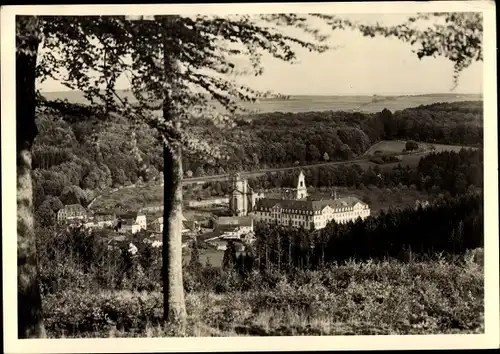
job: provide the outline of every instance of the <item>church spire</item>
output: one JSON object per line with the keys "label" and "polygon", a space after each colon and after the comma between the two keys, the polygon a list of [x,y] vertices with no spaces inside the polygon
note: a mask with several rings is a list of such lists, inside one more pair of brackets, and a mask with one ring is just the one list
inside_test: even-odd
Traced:
{"label": "church spire", "polygon": [[298,178],[297,186],[296,190],[297,192],[296,199],[303,199],[307,198],[308,194],[307,193],[307,188],[305,184],[305,176],[303,170],[300,170],[300,172]]}

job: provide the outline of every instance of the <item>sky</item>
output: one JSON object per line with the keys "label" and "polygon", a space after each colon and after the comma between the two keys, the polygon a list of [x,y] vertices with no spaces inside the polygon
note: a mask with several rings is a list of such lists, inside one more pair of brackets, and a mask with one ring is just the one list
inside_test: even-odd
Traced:
{"label": "sky", "polygon": [[[263,58],[264,73],[260,76],[237,77],[236,81],[262,91],[270,90],[285,95],[390,95],[437,93],[482,93],[483,81],[483,62],[475,62],[461,74],[457,87],[453,92],[453,64],[448,59],[440,57],[418,59],[411,46],[396,39],[363,37],[359,32],[338,30],[332,33],[330,43],[338,48],[321,54],[297,49],[299,62],[295,64],[284,63],[267,55]],[[408,16],[403,14],[377,15],[358,15],[344,15],[344,17],[367,24],[377,22],[388,25],[400,22]],[[66,87],[55,81],[47,81],[37,87],[42,91],[67,91]],[[124,78],[120,78],[117,85],[119,89],[128,89],[128,81]]]}

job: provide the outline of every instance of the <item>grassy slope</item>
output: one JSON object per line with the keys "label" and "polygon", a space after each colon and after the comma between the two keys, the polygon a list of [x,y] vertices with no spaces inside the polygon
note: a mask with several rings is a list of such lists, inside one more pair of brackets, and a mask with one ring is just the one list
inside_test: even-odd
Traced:
{"label": "grassy slope", "polygon": [[[405,147],[406,143],[405,141],[395,140],[392,141],[388,140],[384,140],[372,146],[366,151],[365,155],[373,155],[376,151],[380,151],[383,153],[401,153]],[[436,152],[451,151],[458,152],[466,146],[454,145],[435,144],[425,143],[419,143],[420,146],[428,149],[432,146],[435,146]],[[472,149],[476,149],[478,148],[465,147]]]}
{"label": "grassy slope", "polygon": [[[405,264],[397,262],[361,263],[352,263],[320,272],[295,273],[295,281],[288,281],[284,275],[278,278],[274,289],[259,288],[259,282],[249,291],[235,291],[219,294],[208,292],[187,294],[186,300],[190,326],[185,329],[166,328],[161,325],[161,304],[162,294],[158,292],[144,293],[79,290],[63,292],[43,299],[48,336],[106,337],[143,336],[151,337],[172,336],[305,335],[420,334],[484,333],[484,290],[482,260],[467,258],[461,265],[438,261]],[[83,331],[71,330],[76,323],[93,323],[99,329]]]}
{"label": "grassy slope", "polygon": [[92,206],[93,209],[103,209],[114,208],[116,204],[121,203],[126,209],[135,210],[147,206],[154,206],[163,204],[163,186],[156,184],[149,184],[140,186],[128,188],[122,188],[114,192],[107,192],[102,194],[100,198],[95,201]]}

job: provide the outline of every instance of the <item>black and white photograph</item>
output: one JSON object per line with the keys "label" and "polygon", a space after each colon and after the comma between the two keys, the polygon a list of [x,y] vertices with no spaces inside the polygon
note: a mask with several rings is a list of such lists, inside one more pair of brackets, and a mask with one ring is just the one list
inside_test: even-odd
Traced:
{"label": "black and white photograph", "polygon": [[253,350],[356,349],[498,347],[498,189],[495,3],[488,1],[427,2],[128,5],[2,6],[2,181],[3,305],[5,349],[6,353],[171,350]]}

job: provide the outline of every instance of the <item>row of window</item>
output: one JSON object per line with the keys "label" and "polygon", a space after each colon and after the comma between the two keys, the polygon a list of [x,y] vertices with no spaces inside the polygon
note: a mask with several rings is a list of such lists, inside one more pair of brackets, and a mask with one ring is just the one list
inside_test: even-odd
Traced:
{"label": "row of window", "polygon": [[[353,215],[354,216],[358,216],[367,215],[369,211],[367,209],[363,210],[338,213],[320,214],[319,213],[320,217],[333,216],[337,216],[344,217]],[[279,218],[281,214],[282,216],[286,218],[286,213],[282,214],[266,212],[260,212],[261,216],[266,217]],[[307,219],[307,215],[296,215],[297,218],[305,220]]]}
{"label": "row of window", "polygon": [[[262,208],[260,208],[256,210],[260,212],[278,211],[278,209],[281,213],[290,214],[294,213],[295,214],[312,215],[315,213],[311,211],[298,210],[286,209]],[[320,212],[315,212],[318,213]]]}
{"label": "row of window", "polygon": [[291,220],[283,220],[283,222],[280,222],[278,223],[278,220],[270,218],[265,217],[261,219],[265,222],[270,223],[272,223],[273,222],[277,224],[281,224],[290,225],[299,227],[300,226],[306,226],[309,224],[305,221]]}
{"label": "row of window", "polygon": [[[290,209],[268,208],[258,208],[257,211],[262,212],[265,214],[265,212],[271,212],[269,211],[279,212],[287,214],[297,214],[310,215],[317,214],[317,215],[321,213],[320,211],[314,211],[316,212],[310,211],[298,210]],[[362,212],[358,210],[354,210],[353,208],[335,208],[337,209],[333,209],[333,213],[346,212]],[[368,206],[363,206],[362,211],[365,211],[368,209]]]}

